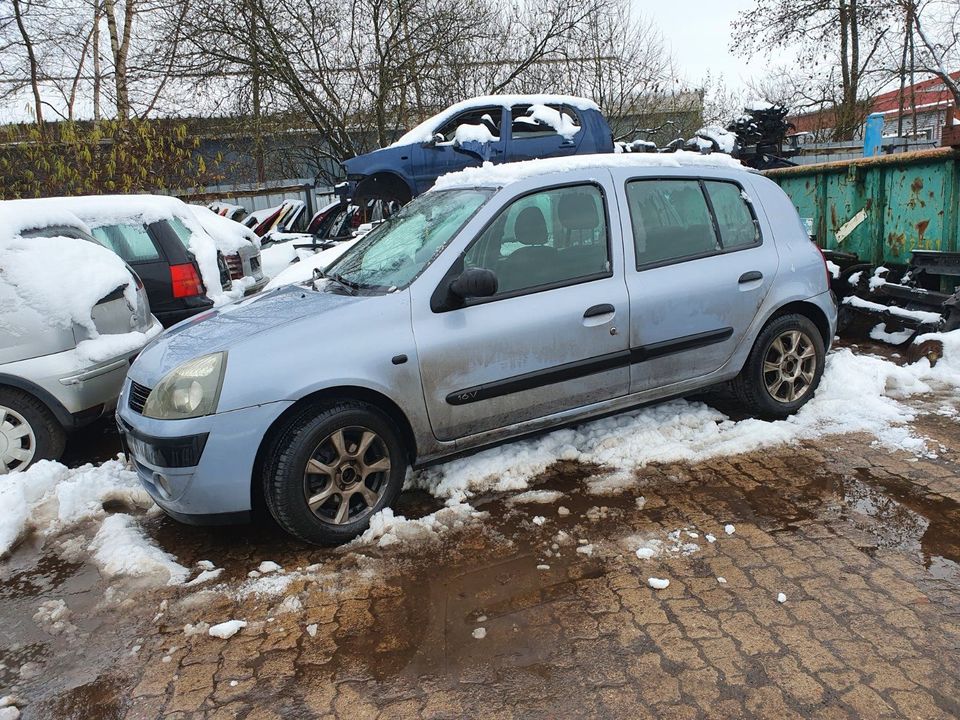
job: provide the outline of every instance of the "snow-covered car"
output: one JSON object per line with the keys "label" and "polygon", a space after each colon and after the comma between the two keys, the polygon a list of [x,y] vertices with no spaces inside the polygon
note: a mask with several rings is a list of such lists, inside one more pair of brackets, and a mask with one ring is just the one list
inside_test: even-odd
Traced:
{"label": "snow-covered car", "polygon": [[823,256],[809,238],[788,196],[771,180],[747,171],[727,155],[671,154],[610,154],[506,164],[453,172],[351,246],[314,281],[273,290],[213,312],[160,338],[133,363],[116,415],[143,485],[166,513],[187,522],[243,519],[261,498],[281,526],[304,541],[344,543],[365,530],[374,514],[391,505],[401,492],[408,468],[539,431],[728,383],[750,413],[783,419],[811,400],[822,376],[837,317]]}
{"label": "snow-covered car", "polygon": [[[163,221],[173,230],[195,259],[206,295],[216,306],[258,291],[268,282],[261,269],[259,240],[255,235],[241,225],[218,215],[205,207],[189,205],[174,197],[151,195],[103,195],[44,199],[40,202],[52,204],[75,214],[96,233],[100,227],[124,225],[136,228]],[[222,286],[218,253],[224,257],[232,282],[226,287]]]}
{"label": "snow-covered car", "polygon": [[489,161],[495,164],[542,158],[614,152],[613,133],[596,104],[584,98],[560,95],[500,95],[473,98],[451,106],[407,132],[390,146],[343,161],[343,166],[347,174],[347,185],[338,186],[338,191],[353,199],[375,199],[388,203],[403,204],[431,187],[439,176]]}
{"label": "snow-covered car", "polygon": [[78,217],[37,200],[0,201],[0,474],[23,470],[37,460],[60,458],[68,432],[113,411],[132,358],[163,328],[152,315],[142,283],[129,266],[115,254],[98,243]]}

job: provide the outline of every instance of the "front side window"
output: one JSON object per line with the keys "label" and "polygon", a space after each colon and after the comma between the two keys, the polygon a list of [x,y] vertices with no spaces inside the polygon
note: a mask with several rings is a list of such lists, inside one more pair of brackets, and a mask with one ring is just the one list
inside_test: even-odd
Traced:
{"label": "front side window", "polygon": [[119,225],[101,226],[92,230],[94,236],[103,244],[129,263],[148,262],[156,261],[160,259],[159,253],[143,224],[117,224]]}
{"label": "front side window", "polygon": [[498,297],[539,287],[575,282],[611,273],[606,216],[603,196],[599,188],[591,184],[547,190],[522,197],[506,207],[469,248],[464,257],[464,268],[485,268],[494,272],[498,280]]}
{"label": "front side window", "polygon": [[638,267],[709,254],[721,248],[705,198],[697,180],[640,180],[627,183],[626,191],[634,238]]}
{"label": "front side window", "polygon": [[348,250],[329,268],[327,274],[354,288],[387,291],[406,287],[429,265],[470,218],[493,194],[493,190],[470,189],[427,192],[404,207],[388,221],[377,227]]}
{"label": "front side window", "polygon": [[743,191],[734,183],[718,181],[705,181],[704,183],[716,216],[724,249],[747,247],[757,244],[760,240],[759,228],[743,196]]}
{"label": "front side window", "polygon": [[463,125],[470,126],[483,126],[495,140],[501,136],[500,126],[502,115],[502,107],[488,107],[474,109],[459,114],[439,127],[436,132],[444,137],[444,142],[451,143],[455,140],[458,128]]}

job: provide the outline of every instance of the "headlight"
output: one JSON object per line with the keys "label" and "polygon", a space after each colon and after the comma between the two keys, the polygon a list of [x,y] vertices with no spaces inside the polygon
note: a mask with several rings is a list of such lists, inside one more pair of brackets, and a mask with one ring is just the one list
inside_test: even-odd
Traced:
{"label": "headlight", "polygon": [[226,362],[226,352],[218,352],[193,359],[180,365],[165,376],[150,393],[143,408],[143,416],[159,419],[183,419],[199,417],[216,413]]}

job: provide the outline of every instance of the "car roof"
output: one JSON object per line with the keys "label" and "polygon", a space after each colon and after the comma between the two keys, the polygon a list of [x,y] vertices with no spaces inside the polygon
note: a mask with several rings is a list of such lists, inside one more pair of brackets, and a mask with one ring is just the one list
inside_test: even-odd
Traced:
{"label": "car roof", "polygon": [[622,168],[644,170],[655,168],[671,169],[686,168],[696,174],[697,170],[708,170],[711,176],[715,176],[718,169],[733,177],[748,174],[750,170],[728,155],[720,153],[704,154],[685,151],[670,153],[624,153],[584,155],[542,159],[469,168],[440,177],[431,191],[467,187],[501,187],[534,177],[578,170]]}

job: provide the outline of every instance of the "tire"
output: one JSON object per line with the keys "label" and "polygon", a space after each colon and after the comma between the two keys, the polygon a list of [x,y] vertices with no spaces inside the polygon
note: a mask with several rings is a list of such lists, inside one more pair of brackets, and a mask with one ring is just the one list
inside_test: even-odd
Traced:
{"label": "tire", "polygon": [[0,391],[0,475],[25,470],[39,459],[57,460],[62,456],[66,441],[66,432],[46,406],[30,394],[17,389],[2,387]]}
{"label": "tire", "polygon": [[[740,403],[753,415],[767,419],[783,419],[796,412],[813,397],[821,379],[825,361],[825,350],[822,336],[812,321],[800,314],[789,314],[772,319],[761,331],[740,373],[731,384]],[[791,347],[794,337],[797,343]]]}
{"label": "tire", "polygon": [[[372,406],[357,401],[341,401],[314,407],[293,417],[268,446],[263,478],[264,497],[270,513],[281,527],[292,535],[309,543],[320,545],[338,545],[353,539],[369,527],[370,518],[382,509],[393,505],[402,489],[407,467],[407,455],[394,424],[387,416]],[[307,497],[314,499],[313,510]]]}

